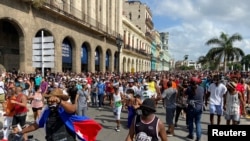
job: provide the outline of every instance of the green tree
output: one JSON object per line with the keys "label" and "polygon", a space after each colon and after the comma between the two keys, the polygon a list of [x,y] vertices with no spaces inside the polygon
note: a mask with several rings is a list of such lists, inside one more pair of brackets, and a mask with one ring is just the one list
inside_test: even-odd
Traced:
{"label": "green tree", "polygon": [[244,56],[241,61],[242,66],[244,66],[245,64],[246,70],[247,68],[247,71],[250,66],[250,54],[249,54],[245,56]]}
{"label": "green tree", "polygon": [[198,59],[197,63],[199,64],[200,63],[202,67],[202,69],[207,69],[209,66],[209,61],[208,57],[204,56],[200,56]]}
{"label": "green tree", "polygon": [[222,32],[219,38],[216,37],[211,39],[206,42],[206,45],[216,45],[208,51],[207,57],[210,59],[214,60],[219,61],[218,66],[222,60],[223,64],[223,68],[225,72],[226,70],[228,60],[229,61],[239,60],[240,58],[244,56],[244,52],[238,47],[234,47],[233,44],[236,41],[240,41],[243,39],[241,35],[236,33],[229,37],[228,35]]}

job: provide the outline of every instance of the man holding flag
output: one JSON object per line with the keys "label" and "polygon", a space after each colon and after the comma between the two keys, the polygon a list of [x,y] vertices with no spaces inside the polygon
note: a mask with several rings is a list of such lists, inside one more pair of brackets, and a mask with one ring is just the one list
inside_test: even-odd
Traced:
{"label": "man holding flag", "polygon": [[43,128],[44,126],[46,135],[45,137],[46,141],[76,141],[76,136],[82,141],[95,141],[98,133],[101,129],[102,127],[95,121],[87,117],[83,116],[78,116],[75,114],[76,110],[76,106],[77,105],[66,102],[69,98],[68,96],[63,94],[63,92],[59,89],[55,89],[49,94],[44,96],[47,98],[47,105],[44,107],[40,117],[38,118],[36,122],[23,129],[21,133],[17,134],[17,136],[26,133],[34,131],[39,128]]}

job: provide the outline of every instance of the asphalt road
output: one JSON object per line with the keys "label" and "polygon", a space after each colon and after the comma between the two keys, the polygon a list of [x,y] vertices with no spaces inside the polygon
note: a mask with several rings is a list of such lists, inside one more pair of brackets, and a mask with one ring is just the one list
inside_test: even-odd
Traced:
{"label": "asphalt road", "polygon": [[[101,124],[103,128],[102,129],[99,133],[97,137],[97,141],[124,141],[128,133],[128,129],[126,128],[127,116],[127,112],[123,111],[121,115],[121,124],[122,124],[120,133],[114,130],[116,126],[115,120],[111,109],[108,105],[101,110],[96,109],[98,108],[89,107],[88,112],[89,117],[93,118],[94,119]],[[188,139],[186,138],[188,131],[186,128],[185,121],[181,116],[179,120],[178,126],[175,130],[175,136],[171,137],[168,137],[168,141],[188,141]],[[209,123],[209,115],[208,111],[205,111],[202,116],[202,121],[201,119],[202,127],[202,136],[201,141],[207,141],[207,127]],[[45,138],[45,134],[44,129],[39,129],[31,133],[33,136],[41,141],[45,141],[44,136]],[[165,109],[161,107],[160,103],[157,109],[156,115],[165,123]],[[33,116],[31,110],[30,111],[27,117],[27,121],[29,121],[29,122],[33,120]],[[241,124],[246,124],[250,125],[250,120],[245,119],[241,119]],[[222,123],[220,124],[224,124],[226,123],[223,117],[222,119]],[[2,122],[4,117],[0,117],[0,121]]]}

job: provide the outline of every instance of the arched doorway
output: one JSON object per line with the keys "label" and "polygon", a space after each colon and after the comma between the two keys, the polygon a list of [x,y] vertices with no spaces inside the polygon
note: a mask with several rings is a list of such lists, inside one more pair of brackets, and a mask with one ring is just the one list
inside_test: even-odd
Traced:
{"label": "arched doorway", "polygon": [[20,47],[24,47],[20,45],[21,42],[19,41],[23,40],[23,33],[18,25],[15,21],[11,21],[8,19],[1,19],[0,22],[0,64],[2,64],[6,70],[7,71],[12,71],[13,73],[17,73],[21,66],[20,65]]}
{"label": "arched doorway", "polygon": [[88,72],[88,68],[89,54],[88,47],[86,43],[85,42],[82,46],[81,55],[81,71],[84,72]]}
{"label": "arched doorway", "polygon": [[119,58],[119,53],[117,52],[115,52],[114,57],[114,72],[118,72],[119,70],[119,62],[120,64],[119,60],[118,56]]}
{"label": "arched doorway", "polygon": [[111,55],[111,51],[108,49],[106,52],[105,63],[105,67],[106,71],[111,71],[111,66],[110,68],[111,64],[111,58],[112,60]]}
{"label": "arched doorway", "polygon": [[[43,68],[44,70],[42,70],[42,66],[40,67],[36,67],[36,72],[38,73],[42,73],[43,76],[46,76],[50,74],[51,73],[51,69],[53,68],[44,66],[44,68]],[[42,36],[45,37],[49,37],[49,36],[51,37],[52,35],[50,31],[49,33],[49,31],[45,29],[42,29],[38,31],[35,36],[37,39],[37,37],[41,38]],[[43,56],[41,56],[41,61],[43,61],[44,65],[46,61],[46,64],[52,60],[48,58],[53,54],[51,53],[53,53],[54,56],[54,52],[51,52],[50,52],[51,54],[47,54]],[[44,51],[44,52],[47,52],[49,50],[51,49],[49,48],[45,49],[44,47]],[[45,50],[48,50],[46,51]]]}
{"label": "arched doorway", "polygon": [[126,72],[126,58],[124,56],[123,61],[123,73]]}
{"label": "arched doorway", "polygon": [[70,40],[67,38],[66,37],[63,41],[62,46],[62,68],[63,72],[73,71],[72,70],[72,46]]}
{"label": "arched doorway", "polygon": [[100,63],[101,52],[99,48],[96,48],[95,53],[95,71],[99,72],[100,70],[100,69],[101,61]]}

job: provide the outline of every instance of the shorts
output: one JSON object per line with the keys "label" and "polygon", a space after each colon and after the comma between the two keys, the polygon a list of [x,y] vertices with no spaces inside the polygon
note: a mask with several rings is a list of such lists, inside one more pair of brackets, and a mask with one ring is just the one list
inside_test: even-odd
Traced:
{"label": "shorts", "polygon": [[4,128],[8,128],[12,125],[13,117],[6,116],[4,119],[3,126]]}
{"label": "shorts", "polygon": [[240,114],[236,114],[238,115],[225,115],[225,119],[227,120],[240,121]]}
{"label": "shorts", "polygon": [[27,114],[25,114],[20,116],[18,115],[19,116],[15,115],[13,117],[12,126],[15,127],[17,127],[18,123],[21,127],[22,128],[24,128],[26,123],[26,118]]}
{"label": "shorts", "polygon": [[221,115],[223,114],[222,105],[218,105],[210,104],[209,106],[210,114],[214,114]]}
{"label": "shorts", "polygon": [[176,108],[166,108],[166,121],[167,125],[173,125],[174,116],[175,114]]}
{"label": "shorts", "polygon": [[5,94],[3,93],[1,94],[0,95],[0,103],[6,102],[5,101]]}
{"label": "shorts", "polygon": [[116,120],[120,120],[121,114],[121,112],[122,106],[118,107],[115,107],[113,110],[114,115]]}
{"label": "shorts", "polygon": [[38,107],[40,108],[32,108],[33,113],[34,112],[37,112],[38,110],[42,110],[43,107]]}

